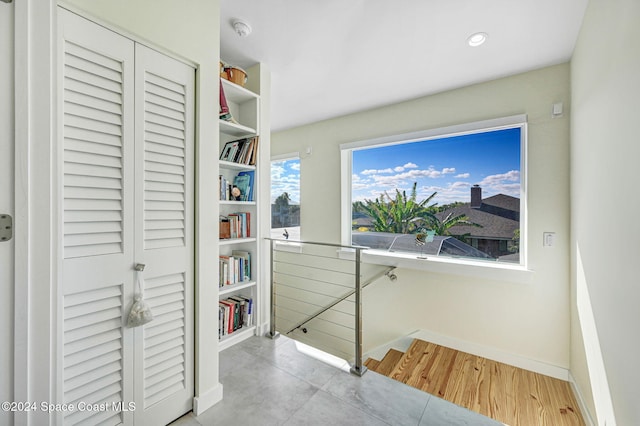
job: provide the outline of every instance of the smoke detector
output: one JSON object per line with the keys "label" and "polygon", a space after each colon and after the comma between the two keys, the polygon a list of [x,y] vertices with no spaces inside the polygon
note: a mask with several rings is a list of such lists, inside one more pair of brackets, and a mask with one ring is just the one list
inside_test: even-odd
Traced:
{"label": "smoke detector", "polygon": [[249,36],[251,34],[252,30],[251,26],[247,23],[241,20],[235,20],[232,25],[237,35],[242,38]]}

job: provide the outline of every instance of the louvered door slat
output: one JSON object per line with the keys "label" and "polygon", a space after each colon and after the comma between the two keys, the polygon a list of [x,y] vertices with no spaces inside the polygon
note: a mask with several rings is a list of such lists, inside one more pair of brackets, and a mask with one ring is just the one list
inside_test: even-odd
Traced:
{"label": "louvered door slat", "polygon": [[146,147],[147,152],[152,153],[156,153],[185,158],[184,157],[184,149],[177,147],[161,143],[152,142],[147,140]]}
{"label": "louvered door slat", "polygon": [[177,110],[172,107],[166,106],[158,102],[151,102],[147,101],[145,104],[145,107],[149,114],[151,114],[173,120],[177,123],[180,123],[182,129],[185,121],[185,115],[183,110]]}
{"label": "louvered door slat", "polygon": [[169,146],[175,147],[181,149],[184,153],[184,140],[178,137],[175,137],[168,135],[157,133],[147,132],[146,137],[146,141]]}
{"label": "louvered door slat", "polygon": [[74,104],[92,108],[104,112],[114,114],[122,114],[122,109],[121,104],[116,101],[120,98],[113,98],[110,100],[104,100],[100,99],[95,96],[90,96],[83,92],[77,92],[68,87],[65,91],[65,95],[66,101],[70,104]]}
{"label": "louvered door slat", "polygon": [[[184,87],[173,82],[163,77],[156,76],[153,74],[147,72],[145,76],[146,85],[144,90],[148,93],[152,93],[156,95],[160,98],[167,99],[182,105],[185,105],[185,94]],[[160,100],[159,104],[163,104],[164,102]]]}
{"label": "louvered door slat", "polygon": [[66,39],[65,54],[74,56],[88,60],[89,62],[101,65],[104,69],[110,69],[114,71],[122,72],[123,67],[121,63],[123,62],[95,51],[87,47],[80,45],[81,41],[76,42]]}
{"label": "louvered door slat", "polygon": [[112,146],[102,143],[95,143],[91,141],[70,138],[66,137],[64,141],[66,151],[71,152],[76,152],[81,153],[90,152],[98,155],[118,158],[122,158],[122,151],[116,146]]}

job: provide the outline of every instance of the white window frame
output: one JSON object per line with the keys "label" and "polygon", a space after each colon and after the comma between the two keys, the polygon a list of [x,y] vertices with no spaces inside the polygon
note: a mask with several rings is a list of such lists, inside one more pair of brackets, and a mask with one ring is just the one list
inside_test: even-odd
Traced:
{"label": "white window frame", "polygon": [[[286,251],[298,253],[302,253],[302,244],[298,242],[285,240],[274,241],[274,249],[280,251]],[[280,161],[295,160],[302,161],[300,154],[297,150],[296,152],[285,153],[271,156],[270,161],[270,171],[271,169],[271,164],[275,161]],[[271,239],[271,220],[272,222],[271,213],[271,207],[270,205],[269,223],[269,235]],[[302,193],[300,190],[300,204],[302,207]],[[270,203],[271,205],[271,186],[269,191],[270,197]],[[299,239],[302,241],[302,234]]]}
{"label": "white window frame", "polygon": [[372,263],[460,275],[466,275],[483,278],[530,282],[532,278],[532,274],[528,267],[527,247],[528,243],[527,198],[527,114],[510,116],[420,131],[340,144],[341,156],[341,241],[343,245],[351,245],[352,201],[352,153],[356,150],[372,148],[378,146],[388,146],[428,140],[515,128],[521,128],[520,163],[520,245],[519,249],[520,263],[490,262],[441,256],[433,256],[418,260],[416,254],[392,252],[371,249],[363,251],[363,260]]}

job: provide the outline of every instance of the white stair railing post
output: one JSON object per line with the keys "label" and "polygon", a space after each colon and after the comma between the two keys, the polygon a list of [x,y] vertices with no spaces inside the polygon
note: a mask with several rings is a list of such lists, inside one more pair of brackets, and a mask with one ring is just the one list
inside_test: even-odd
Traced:
{"label": "white stair railing post", "polygon": [[280,334],[276,330],[276,292],[274,276],[275,276],[274,271],[275,256],[274,245],[274,241],[272,238],[270,241],[270,289],[271,293],[270,302],[270,330],[267,336],[273,339],[278,338]]}

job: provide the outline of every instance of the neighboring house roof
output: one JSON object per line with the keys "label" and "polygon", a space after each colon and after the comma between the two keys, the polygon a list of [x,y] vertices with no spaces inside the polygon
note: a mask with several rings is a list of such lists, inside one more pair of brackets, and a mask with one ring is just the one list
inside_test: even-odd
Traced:
{"label": "neighboring house roof", "polygon": [[492,259],[490,256],[463,242],[449,236],[434,236],[433,240],[422,245],[416,245],[416,234],[403,234],[380,232],[352,232],[352,244],[376,249],[387,250],[391,252],[409,252],[424,255],[437,255],[460,256],[487,259]]}
{"label": "neighboring house roof", "polygon": [[437,214],[438,218],[442,220],[451,213],[453,217],[462,214],[466,216],[470,222],[477,223],[483,227],[478,227],[459,225],[452,227],[450,231],[452,235],[459,235],[468,234],[472,237],[490,239],[512,239],[514,235],[514,231],[519,229],[519,221],[520,199],[503,194],[499,194],[494,196],[483,199],[480,208],[471,208],[469,202]]}

